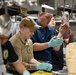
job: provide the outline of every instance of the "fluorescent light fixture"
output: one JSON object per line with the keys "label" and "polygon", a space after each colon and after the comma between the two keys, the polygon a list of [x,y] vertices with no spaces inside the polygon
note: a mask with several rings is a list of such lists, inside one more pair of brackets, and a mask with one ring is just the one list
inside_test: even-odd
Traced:
{"label": "fluorescent light fixture", "polygon": [[41,7],[53,10],[56,10],[52,7],[44,4],[42,5],[41,6]]}

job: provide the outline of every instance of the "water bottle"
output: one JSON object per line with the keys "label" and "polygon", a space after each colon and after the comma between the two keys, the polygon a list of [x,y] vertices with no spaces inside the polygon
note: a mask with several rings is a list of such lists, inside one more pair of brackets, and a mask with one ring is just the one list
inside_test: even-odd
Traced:
{"label": "water bottle", "polygon": [[5,66],[3,62],[2,53],[1,44],[0,46],[0,75],[6,75],[6,70]]}
{"label": "water bottle", "polygon": [[67,12],[63,12],[62,21],[61,20],[62,28],[65,24],[68,29],[67,30],[63,35],[63,39],[66,39],[70,37],[70,32],[69,19],[69,13]]}

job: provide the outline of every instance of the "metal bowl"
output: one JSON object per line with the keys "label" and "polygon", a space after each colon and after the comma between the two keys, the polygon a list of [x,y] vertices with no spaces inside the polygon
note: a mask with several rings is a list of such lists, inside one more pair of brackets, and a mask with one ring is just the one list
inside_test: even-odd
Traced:
{"label": "metal bowl", "polygon": [[10,30],[11,24],[10,16],[5,14],[4,15],[0,15],[0,35],[2,35],[6,33]]}

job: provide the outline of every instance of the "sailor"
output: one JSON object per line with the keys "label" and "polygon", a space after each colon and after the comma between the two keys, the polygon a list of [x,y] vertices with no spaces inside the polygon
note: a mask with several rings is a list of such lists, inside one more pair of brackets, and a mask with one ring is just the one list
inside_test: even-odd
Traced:
{"label": "sailor", "polygon": [[10,19],[9,15],[1,15],[0,18],[0,42],[2,50],[2,52],[4,63],[5,64],[8,62],[10,62],[16,69],[20,74],[26,75],[30,75],[29,71],[27,71],[25,67],[23,65],[18,59],[18,57],[14,51],[14,50],[9,40],[8,42],[8,38],[9,39],[11,32],[12,28]]}

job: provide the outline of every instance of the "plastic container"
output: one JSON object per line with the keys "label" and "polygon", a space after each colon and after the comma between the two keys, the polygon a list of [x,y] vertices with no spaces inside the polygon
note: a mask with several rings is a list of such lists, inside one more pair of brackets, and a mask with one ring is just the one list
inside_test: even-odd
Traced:
{"label": "plastic container", "polygon": [[6,69],[4,64],[0,65],[0,75],[6,75]]}
{"label": "plastic container", "polygon": [[32,75],[57,75],[49,72],[47,72],[43,71],[39,70],[40,71],[37,71],[31,74]]}

